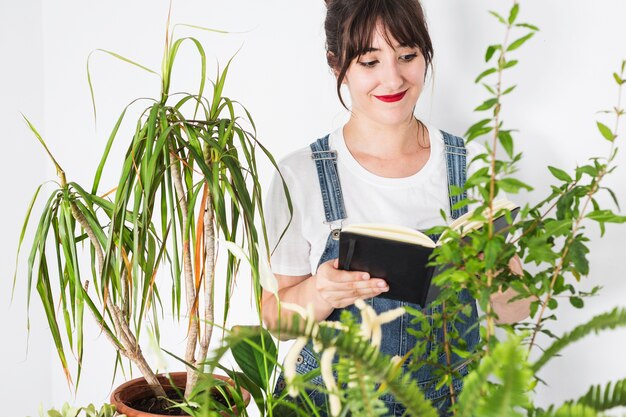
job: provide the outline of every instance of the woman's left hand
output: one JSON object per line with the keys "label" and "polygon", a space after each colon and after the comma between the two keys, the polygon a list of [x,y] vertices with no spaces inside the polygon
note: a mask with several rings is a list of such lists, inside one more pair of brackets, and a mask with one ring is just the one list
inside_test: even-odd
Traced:
{"label": "woman's left hand", "polygon": [[[517,296],[518,292],[509,287],[505,292],[500,290],[496,293],[492,294],[490,299],[492,307],[498,318],[496,322],[499,324],[510,324],[518,322],[526,318],[530,315],[530,305],[533,300],[532,297],[511,301],[510,300]],[[509,261],[509,267],[512,272],[517,275],[523,275],[523,270],[520,258],[516,255]]]}

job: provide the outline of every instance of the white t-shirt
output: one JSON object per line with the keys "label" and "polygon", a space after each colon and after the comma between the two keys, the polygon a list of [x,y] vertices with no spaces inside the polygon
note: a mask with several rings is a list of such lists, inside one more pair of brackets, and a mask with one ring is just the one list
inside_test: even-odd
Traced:
{"label": "white t-shirt", "polygon": [[[445,223],[440,213],[442,209],[449,215],[449,197],[443,137],[440,130],[427,125],[430,138],[430,158],[421,170],[411,176],[402,178],[387,178],[376,175],[366,170],[352,155],[345,144],[342,127],[329,135],[329,149],[337,151],[337,168],[342,190],[347,218],[343,221],[342,226],[357,223],[389,223],[422,230]],[[278,165],[288,187],[293,207],[293,219],[278,246],[275,245],[289,220],[289,212],[280,177],[276,174],[269,189],[264,208],[270,249],[275,249],[271,258],[271,265],[274,273],[285,275],[300,276],[315,272],[320,258],[324,250],[330,231],[340,225],[326,223],[316,166],[311,156],[311,148],[307,146],[290,154],[280,161]],[[481,150],[480,146],[474,143],[466,144],[468,164]]]}

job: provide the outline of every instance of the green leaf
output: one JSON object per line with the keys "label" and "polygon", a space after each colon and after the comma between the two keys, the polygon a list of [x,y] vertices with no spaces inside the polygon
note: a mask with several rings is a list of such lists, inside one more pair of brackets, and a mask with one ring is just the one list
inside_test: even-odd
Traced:
{"label": "green leaf", "polygon": [[613,142],[615,138],[615,136],[611,130],[611,129],[607,127],[607,126],[600,122],[596,122],[599,130],[603,137],[611,142]]}
{"label": "green leaf", "polygon": [[564,171],[558,168],[552,166],[548,166],[548,168],[554,177],[562,181],[567,182],[572,182],[573,180],[569,174],[568,174]]}
{"label": "green leaf", "polygon": [[487,124],[491,122],[491,119],[483,119],[469,127],[464,135],[464,136],[468,136],[470,134],[474,131],[478,129],[484,128]]}
{"label": "green leaf", "polygon": [[584,396],[575,401],[578,404],[585,405],[599,411],[606,411],[618,407],[622,407],[626,406],[626,378],[613,383],[609,381],[604,387],[597,385],[591,387]]}
{"label": "green leaf", "polygon": [[94,92],[90,69],[90,60],[92,55],[96,52],[103,52],[123,61],[130,64],[138,67],[148,72],[156,75],[160,77],[158,73],[146,67],[131,60],[111,51],[106,50],[102,49],[97,49],[89,53],[87,60],[86,66],[87,72],[87,78],[91,97],[94,119],[98,118],[97,117],[96,110],[96,105]]}
{"label": "green leaf", "polygon": [[608,192],[612,199],[618,210],[619,211],[621,210],[620,207],[617,197],[614,191],[606,187],[600,187],[600,189],[605,190]]}
{"label": "green leaf", "polygon": [[586,276],[589,274],[589,264],[586,256],[589,250],[584,244],[581,240],[576,239],[571,243],[568,254],[568,258],[570,258],[574,265],[574,267],[581,275]]}
{"label": "green leaf", "polygon": [[549,309],[554,310],[558,307],[558,301],[554,298],[550,298],[548,301],[547,305]]}
{"label": "green leaf", "polygon": [[522,46],[524,43],[534,36],[534,32],[532,32],[516,40],[510,44],[507,48],[507,52],[515,50]]}
{"label": "green leaf", "polygon": [[510,133],[511,132],[506,130],[502,130],[498,133],[498,137],[509,158],[512,158],[514,150],[513,139]]}
{"label": "green leaf", "polygon": [[459,396],[457,417],[479,416],[484,417],[516,417],[522,415],[517,410],[529,404],[528,393],[532,378],[532,374],[528,363],[525,359],[526,353],[520,336],[509,335],[507,340],[497,344],[491,353],[482,358],[477,368],[464,378],[464,389]]}
{"label": "green leaf", "polygon": [[582,298],[573,296],[569,298],[570,303],[576,308],[580,308],[579,309],[584,307],[584,302]]}
{"label": "green leaf", "polygon": [[501,240],[494,239],[492,240],[488,240],[484,250],[485,262],[485,267],[489,269],[493,268],[495,264],[497,257],[502,251],[502,244]]}
{"label": "green leaf", "polygon": [[[32,132],[36,137],[40,143],[44,148],[46,152],[52,161],[56,168],[58,173],[64,173],[60,165],[56,160],[47,146],[45,142],[40,134],[35,127],[26,116],[22,114],[23,119],[24,119]],[[65,179],[63,177],[62,181]]]}
{"label": "green leaf", "polygon": [[513,85],[513,86],[508,88],[503,92],[502,93],[503,96],[508,94],[512,92],[516,87],[518,85]]}
{"label": "green leaf", "polygon": [[94,178],[92,189],[92,194],[96,194],[98,190],[99,185],[103,170],[111,148],[120,126],[125,116],[128,106],[123,110],[110,134],[104,150],[102,154],[101,160],[97,168]]}
{"label": "green leaf", "polygon": [[556,237],[561,236],[565,236],[572,228],[572,219],[566,219],[562,220],[556,220],[546,221],[545,226],[545,233],[550,236],[554,236]]}
{"label": "green leaf", "polygon": [[512,61],[508,61],[501,66],[502,69],[507,69],[512,67],[518,64],[518,60],[510,60]]}
{"label": "green leaf", "polygon": [[489,11],[490,14],[498,19],[501,23],[506,25],[506,21],[505,20],[501,15],[494,11]]}
{"label": "green leaf", "polygon": [[[566,403],[553,412],[548,416],[558,417],[600,417],[598,413],[594,410],[587,406],[580,404],[572,404]],[[545,414],[540,414],[543,416]]]}
{"label": "green leaf", "polygon": [[478,137],[485,135],[489,133],[494,129],[490,126],[475,130],[471,133],[469,135],[465,135],[468,142]]}
{"label": "green leaf", "polygon": [[590,165],[585,165],[583,166],[575,168],[578,175],[583,173],[595,178],[598,174],[598,170],[594,167]]}
{"label": "green leaf", "polygon": [[181,26],[181,27],[185,27],[206,31],[214,33],[225,34],[231,33],[227,31],[210,28],[195,25],[187,24],[179,24],[181,23],[174,25],[174,28]]}
{"label": "green leaf", "polygon": [[486,51],[485,58],[485,62],[487,62],[492,58],[494,54],[497,50],[501,49],[501,45],[489,45]]}
{"label": "green leaf", "polygon": [[598,222],[615,223],[621,224],[626,222],[626,216],[622,216],[614,214],[611,210],[595,210],[589,213],[585,216],[590,219]]}
{"label": "green leaf", "polygon": [[231,347],[232,352],[235,360],[245,374],[258,386],[265,390],[268,388],[267,384],[273,365],[267,360],[266,356],[273,358],[276,356],[276,346],[271,336],[267,330],[259,327],[247,326],[238,326],[232,330],[236,337],[240,333],[247,336],[240,340]]}
{"label": "green leaf", "polygon": [[473,82],[478,83],[485,77],[496,72],[498,70],[495,68],[489,68],[481,73],[475,80],[475,81]]}
{"label": "green leaf", "polygon": [[519,4],[517,3],[515,3],[513,7],[511,9],[509,15],[508,22],[511,26],[515,21],[519,12]]}
{"label": "green leaf", "polygon": [[539,31],[540,29],[536,26],[526,23],[519,23],[514,25],[517,27],[522,27],[535,31]]}
{"label": "green leaf", "polygon": [[622,80],[618,74],[617,73],[613,73],[613,75],[617,83],[617,84],[621,85],[625,83],[626,81],[626,80]]}
{"label": "green leaf", "polygon": [[474,111],[482,111],[487,110],[493,107],[498,103],[498,99],[494,98],[493,99],[489,99],[482,103],[481,105],[474,109]]}
{"label": "green leaf", "polygon": [[494,95],[498,95],[497,94],[493,87],[490,86],[484,83],[481,83],[482,86],[490,93]]}
{"label": "green leaf", "polygon": [[517,179],[513,178],[504,178],[498,181],[499,186],[504,192],[511,193],[517,193],[521,189],[525,189],[531,191],[533,188],[529,185]]}

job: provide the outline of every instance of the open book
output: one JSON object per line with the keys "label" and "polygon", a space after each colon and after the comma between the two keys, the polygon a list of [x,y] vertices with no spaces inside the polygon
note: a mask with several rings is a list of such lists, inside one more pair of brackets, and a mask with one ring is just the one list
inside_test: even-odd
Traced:
{"label": "open book", "polygon": [[[430,256],[436,246],[443,244],[448,237],[444,233],[436,242],[422,232],[405,227],[393,225],[371,223],[373,224],[355,224],[344,227],[340,233],[339,269],[368,272],[372,277],[385,279],[389,285],[389,291],[380,295],[384,297],[414,303],[423,307],[434,298],[439,290],[430,286],[432,278],[436,274],[435,267],[428,265]],[[493,211],[496,216],[493,221],[494,231],[507,234],[509,225],[506,214],[510,212],[510,218],[514,219],[520,207],[505,199],[493,201]],[[481,228],[486,221],[470,219],[475,214],[471,211],[450,223],[450,228],[456,231],[462,236]],[[486,219],[488,212],[481,215]]]}

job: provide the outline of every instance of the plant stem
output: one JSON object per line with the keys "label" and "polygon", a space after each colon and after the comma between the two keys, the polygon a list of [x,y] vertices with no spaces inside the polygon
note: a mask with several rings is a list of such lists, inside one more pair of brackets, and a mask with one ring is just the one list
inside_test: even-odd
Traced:
{"label": "plant stem", "polygon": [[[198,336],[198,353],[194,364],[197,370],[191,377],[188,377],[185,397],[187,397],[197,382],[198,377],[198,373],[202,371],[207,355],[213,330],[214,314],[213,293],[215,269],[215,236],[213,223],[214,219],[213,205],[210,192],[208,188],[208,184],[205,184],[205,194],[203,197],[204,204],[202,240],[204,244],[203,251],[204,267],[202,271],[202,283],[204,286],[204,308],[202,330]],[[199,317],[199,300],[196,300],[195,314]],[[200,287],[198,285],[197,292],[198,296]]]}
{"label": "plant stem", "polygon": [[[490,179],[489,190],[488,213],[488,232],[489,240],[493,239],[493,222],[494,218],[493,207],[493,201],[495,197],[496,169],[496,156],[500,127],[500,118],[499,118],[501,107],[500,101],[502,97],[502,79],[505,61],[505,56],[512,24],[510,23],[506,25],[504,41],[501,46],[500,53],[498,60],[498,79],[496,89],[496,104],[494,110],[494,133],[492,143],[490,166]],[[488,353],[491,338],[495,331],[495,324],[493,314],[493,308],[490,301],[487,305],[486,318],[487,322],[486,331],[486,348]],[[491,268],[486,271],[487,279],[487,287],[491,289],[495,274],[494,270]],[[515,0],[514,7],[518,2]]]}
{"label": "plant stem", "polygon": [[205,273],[204,292],[204,331],[200,341],[200,354],[198,358],[198,362],[204,361],[206,357],[212,336],[214,317],[214,294],[215,266],[215,243],[214,214],[211,194],[209,191],[204,216],[204,221],[205,265],[204,269]]}
{"label": "plant stem", "polygon": [[[117,351],[130,359],[137,367],[149,385],[156,397],[166,397],[166,393],[160,384],[155,374],[148,365],[146,360],[122,313],[117,306],[113,304],[110,297],[105,295],[104,300],[106,307],[110,314],[115,328],[122,345],[122,347],[115,343],[107,332],[105,332]],[[98,263],[98,274],[101,278],[104,264],[104,255],[100,244],[93,230],[85,217],[80,211],[74,202],[70,202],[70,207],[73,217],[81,226],[88,236],[95,250]],[[98,323],[101,328],[104,326]]]}
{"label": "plant stem", "polygon": [[[451,366],[451,360],[450,341],[448,340],[447,327],[446,305],[445,300],[442,304],[442,322],[444,345],[444,349],[446,357],[446,363],[448,370]],[[450,375],[449,391],[452,405],[456,404],[456,394],[452,378],[452,375]],[[456,415],[456,409],[453,414]]]}
{"label": "plant stem", "polygon": [[189,235],[184,236],[188,228],[189,217],[187,197],[183,187],[182,178],[178,163],[178,159],[182,159],[176,153],[175,149],[171,149],[175,156],[172,160],[171,169],[172,178],[178,202],[182,213],[183,235],[183,266],[185,285],[187,308],[189,318],[189,322],[185,355],[185,360],[187,364],[187,380],[185,390],[185,394],[189,393],[193,387],[195,379],[194,375],[196,371],[192,365],[196,363],[195,354],[198,336],[198,324],[197,315],[194,311],[194,307],[196,300],[196,292],[194,284]]}
{"label": "plant stem", "polygon": [[557,279],[559,277],[563,267],[571,245],[573,242],[580,227],[580,224],[585,215],[587,207],[593,196],[597,190],[597,185],[606,172],[603,170],[600,174],[592,190],[588,193],[587,198],[572,230],[571,238],[565,244],[558,264],[552,276],[548,293],[547,293],[546,298],[542,303],[540,312],[535,324],[528,349],[528,355],[533,348],[537,336],[541,327],[541,323],[546,309],[549,302],[552,297],[552,293]]}

